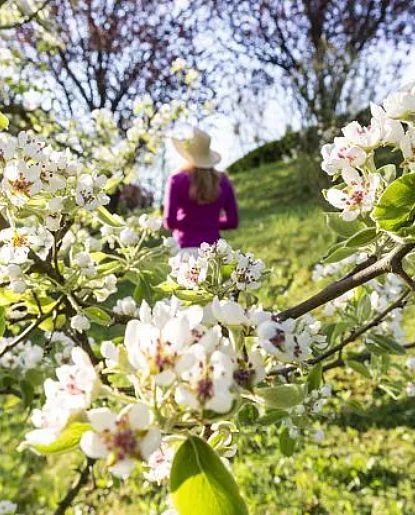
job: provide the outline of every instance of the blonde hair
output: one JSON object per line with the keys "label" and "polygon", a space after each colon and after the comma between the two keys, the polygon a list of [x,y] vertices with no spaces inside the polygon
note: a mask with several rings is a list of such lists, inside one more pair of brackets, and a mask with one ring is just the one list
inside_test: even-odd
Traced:
{"label": "blonde hair", "polygon": [[220,192],[220,173],[213,168],[206,169],[198,168],[192,165],[190,165],[184,169],[190,174],[190,184],[189,195],[191,199],[199,204],[209,204],[214,202],[218,199]]}

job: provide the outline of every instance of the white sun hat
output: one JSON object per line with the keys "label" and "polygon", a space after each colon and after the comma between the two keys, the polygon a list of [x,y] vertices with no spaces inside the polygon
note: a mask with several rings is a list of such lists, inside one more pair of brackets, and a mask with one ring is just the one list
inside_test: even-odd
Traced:
{"label": "white sun hat", "polygon": [[185,160],[187,162],[198,168],[207,168],[205,169],[213,168],[221,159],[221,154],[210,149],[211,138],[207,133],[198,128],[194,128],[191,137],[184,139],[180,139],[172,137],[171,139],[175,149]]}

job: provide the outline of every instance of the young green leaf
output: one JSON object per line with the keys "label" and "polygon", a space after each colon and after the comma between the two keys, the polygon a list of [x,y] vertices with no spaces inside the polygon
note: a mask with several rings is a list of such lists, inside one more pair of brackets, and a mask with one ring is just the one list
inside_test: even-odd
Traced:
{"label": "young green leaf", "polygon": [[329,251],[329,254],[324,258],[323,262],[328,264],[333,263],[335,263],[344,259],[356,253],[357,249],[356,248],[348,247],[341,247],[336,249],[332,252]]}
{"label": "young green leaf", "polygon": [[304,398],[304,388],[300,385],[289,384],[283,385],[272,387],[261,388],[256,391],[257,395],[263,399],[268,407],[278,409],[288,409],[301,403]]}
{"label": "young green leaf", "polygon": [[354,221],[347,221],[343,220],[340,213],[326,213],[326,220],[329,227],[335,232],[344,238],[349,238],[361,230],[365,228],[364,224],[356,220]]}
{"label": "young green leaf", "polygon": [[95,210],[95,212],[99,220],[104,224],[108,225],[112,227],[119,228],[124,227],[124,224],[117,218],[108,211],[105,207],[101,206]]}
{"label": "young green leaf", "polygon": [[258,424],[266,426],[266,425],[270,425],[275,424],[279,422],[283,419],[289,416],[289,412],[281,409],[277,409],[266,412],[266,414],[258,419]]}
{"label": "young green leaf", "polygon": [[369,379],[371,379],[371,374],[369,369],[362,363],[358,361],[352,360],[348,360],[345,362],[346,366],[350,368],[365,377]]}
{"label": "young green leaf", "polygon": [[93,322],[99,325],[106,326],[110,325],[111,319],[110,315],[100,308],[93,306],[90,307],[87,307],[83,309],[84,314]]}
{"label": "young green leaf", "polygon": [[322,381],[322,364],[318,363],[311,369],[309,374],[308,375],[307,380],[308,388],[309,392],[310,392],[319,388]]}
{"label": "young green leaf", "polygon": [[0,113],[0,131],[6,130],[8,128],[9,124],[9,120],[4,114]]}
{"label": "young green leaf", "polygon": [[31,447],[42,454],[58,454],[67,452],[77,447],[81,439],[83,433],[90,429],[90,425],[88,423],[74,422],[66,428],[54,442],[48,445],[34,445]]}
{"label": "young green leaf", "polygon": [[281,431],[279,439],[280,449],[282,453],[283,454],[288,457],[292,456],[294,452],[295,448],[295,440],[291,438],[290,439],[289,432],[286,426]]}
{"label": "young green leaf", "polygon": [[413,172],[402,176],[394,181],[386,188],[372,214],[373,218],[377,221],[378,226],[385,231],[396,232],[400,234],[401,230],[413,225],[415,213],[415,172]]}
{"label": "young green leaf", "polygon": [[378,235],[375,227],[369,227],[371,228],[366,228],[360,231],[348,239],[345,243],[346,247],[360,247],[365,246],[377,239],[379,235]]}
{"label": "young green leaf", "polygon": [[204,440],[191,435],[181,446],[176,453],[172,466],[170,480],[170,488],[175,508],[180,515],[248,515],[248,510],[240,494],[234,479],[213,449]]}

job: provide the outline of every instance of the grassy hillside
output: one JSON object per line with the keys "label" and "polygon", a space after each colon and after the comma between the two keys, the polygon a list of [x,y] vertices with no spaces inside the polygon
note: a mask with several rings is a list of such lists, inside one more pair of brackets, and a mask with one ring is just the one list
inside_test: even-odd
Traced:
{"label": "grassy hillside", "polygon": [[[351,387],[359,400],[368,407],[364,417],[345,411],[332,416],[323,426],[327,438],[319,445],[308,441],[291,459],[280,456],[276,432],[271,429],[261,432],[255,427],[246,426],[239,443],[240,455],[235,459],[234,470],[252,515],[338,515],[342,514],[371,515],[413,515],[415,511],[415,496],[412,484],[415,472],[415,402],[396,403],[381,395],[371,402],[372,390],[367,382],[343,371],[334,373],[337,399],[343,398],[343,386]],[[321,206],[307,191],[299,165],[293,162],[272,164],[233,175],[240,206],[241,224],[239,230],[225,235],[233,245],[253,252],[272,268],[269,283],[260,294],[264,306],[279,307],[293,303],[312,293],[316,287],[311,280],[312,267],[323,255],[333,238],[326,227]],[[65,491],[80,458],[63,456],[46,461],[30,454],[30,461],[21,462],[14,447],[17,435],[23,438],[28,412],[19,414],[11,404],[4,411],[16,413],[12,421],[6,417],[0,417],[0,443],[5,457],[0,468],[0,497],[19,498],[24,513],[53,514],[52,507]],[[97,472],[98,489],[79,495],[80,509],[75,513],[98,513],[102,515],[154,515],[163,513],[165,496],[163,488],[144,482],[139,473],[123,484],[112,479],[105,479]],[[85,508],[84,500],[91,506],[99,506],[98,510]]]}
{"label": "grassy hillside", "polygon": [[253,252],[264,260],[272,270],[269,283],[261,293],[261,299],[266,306],[280,306],[286,304],[288,289],[290,302],[294,302],[302,298],[313,289],[310,277],[312,266],[321,259],[333,239],[332,234],[327,229],[322,209],[315,197],[311,195],[303,181],[304,174],[299,173],[297,162],[266,164],[254,170],[240,172],[232,176],[236,188],[240,209],[241,224],[239,230],[224,235],[234,247]]}
{"label": "grassy hillside", "polygon": [[[410,401],[398,403],[381,396],[371,405],[372,390],[367,380],[361,381],[356,375],[338,371],[331,376],[337,386],[338,397],[342,397],[342,386],[348,386],[362,403],[371,406],[364,417],[345,411],[327,421],[324,427],[326,438],[320,446],[310,442],[291,458],[284,458],[279,454],[277,441],[271,429],[266,435],[248,431],[242,438],[244,453],[237,461],[234,469],[254,515],[347,514],[394,515],[415,513],[415,495],[411,483],[415,475],[415,403]],[[239,172],[233,176],[240,204],[241,224],[240,229],[226,238],[236,246],[253,252],[273,268],[269,284],[260,295],[265,306],[280,306],[294,303],[312,293],[316,288],[310,278],[313,265],[322,258],[332,237],[325,224],[322,208],[303,186],[297,162],[266,165],[254,170]]]}

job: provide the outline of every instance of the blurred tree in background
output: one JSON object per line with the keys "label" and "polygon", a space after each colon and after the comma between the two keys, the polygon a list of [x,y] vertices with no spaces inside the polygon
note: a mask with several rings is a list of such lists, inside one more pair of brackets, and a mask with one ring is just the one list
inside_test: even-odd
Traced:
{"label": "blurred tree in background", "polygon": [[[245,58],[255,75],[267,73],[269,80],[279,81],[281,76],[285,85],[290,87],[307,124],[319,122],[324,126],[331,126],[339,113],[349,111],[350,105],[360,110],[370,95],[373,99],[373,90],[382,85],[392,70],[386,70],[388,54],[393,55],[393,76],[398,77],[404,57],[414,40],[415,30],[415,3],[404,0],[376,0],[366,1],[342,0],[338,1],[326,0],[210,0],[218,18],[224,21],[228,32],[223,30],[222,43],[236,56]],[[277,69],[281,75],[276,74]]]}
{"label": "blurred tree in background", "polygon": [[54,38],[40,40],[33,22],[16,27],[16,37],[21,50],[29,61],[40,64],[46,73],[61,110],[71,116],[101,108],[105,108],[116,114],[119,126],[126,129],[134,100],[143,94],[149,95],[156,106],[184,96],[187,92],[185,81],[180,81],[177,75],[171,73],[171,68],[176,59],[185,57],[188,65],[195,56],[193,19],[195,15],[191,3],[182,5],[166,0],[79,0],[51,0],[47,3],[48,17],[55,29]]}

